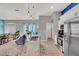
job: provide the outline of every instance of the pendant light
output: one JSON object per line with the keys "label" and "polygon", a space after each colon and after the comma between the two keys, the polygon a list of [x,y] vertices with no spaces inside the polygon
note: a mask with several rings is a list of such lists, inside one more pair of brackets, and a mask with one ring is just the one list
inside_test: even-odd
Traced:
{"label": "pendant light", "polygon": [[30,11],[28,11],[27,15],[30,16]]}
{"label": "pendant light", "polygon": [[27,15],[30,16],[29,5],[28,3],[28,8]]}
{"label": "pendant light", "polygon": [[[32,19],[33,19],[33,15],[31,13],[29,7],[29,3],[28,6],[27,16],[31,18]],[[35,7],[33,5],[31,9]]]}

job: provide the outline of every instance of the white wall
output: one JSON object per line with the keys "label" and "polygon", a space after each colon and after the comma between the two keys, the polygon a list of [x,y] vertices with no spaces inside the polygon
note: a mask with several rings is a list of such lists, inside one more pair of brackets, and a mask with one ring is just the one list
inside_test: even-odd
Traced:
{"label": "white wall", "polygon": [[53,28],[54,32],[53,30],[54,37],[53,35],[54,41],[54,43],[57,44],[57,39],[58,31],[59,27],[58,29],[59,22],[58,24],[60,17],[61,13],[59,12],[54,12],[53,14],[52,12],[51,19],[53,19],[53,26],[54,30]]}

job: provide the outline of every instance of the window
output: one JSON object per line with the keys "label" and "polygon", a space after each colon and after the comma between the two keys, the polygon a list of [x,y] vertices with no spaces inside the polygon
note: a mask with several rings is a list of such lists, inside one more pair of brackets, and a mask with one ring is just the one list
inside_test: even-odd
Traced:
{"label": "window", "polygon": [[4,32],[4,23],[1,19],[0,21],[0,34],[3,34]]}
{"label": "window", "polygon": [[16,31],[16,24],[14,23],[6,23],[5,26],[5,33],[9,33],[14,34]]}
{"label": "window", "polygon": [[29,29],[29,32],[33,32],[33,24],[31,23],[27,26],[29,27],[28,31]]}
{"label": "window", "polygon": [[24,33],[26,30],[27,34],[29,32],[33,33],[33,34],[37,32],[37,24],[33,23],[26,23],[24,26]]}

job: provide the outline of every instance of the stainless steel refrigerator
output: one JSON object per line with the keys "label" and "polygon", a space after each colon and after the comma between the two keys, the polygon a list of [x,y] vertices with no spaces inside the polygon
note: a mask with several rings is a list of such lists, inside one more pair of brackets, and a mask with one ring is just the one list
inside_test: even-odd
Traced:
{"label": "stainless steel refrigerator", "polygon": [[64,55],[67,56],[79,56],[79,21],[71,21],[73,22],[69,21],[71,22],[66,22],[64,25],[64,31],[65,35],[63,36],[65,36],[64,41]]}

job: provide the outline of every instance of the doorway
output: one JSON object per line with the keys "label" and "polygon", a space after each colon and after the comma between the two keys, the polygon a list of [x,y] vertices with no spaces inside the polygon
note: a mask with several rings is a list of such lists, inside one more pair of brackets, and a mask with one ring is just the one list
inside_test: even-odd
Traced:
{"label": "doorway", "polygon": [[46,40],[50,40],[53,39],[54,33],[53,23],[47,23],[46,26]]}

